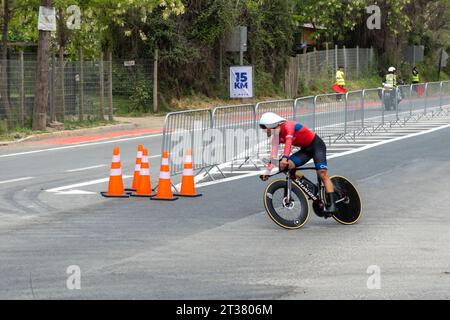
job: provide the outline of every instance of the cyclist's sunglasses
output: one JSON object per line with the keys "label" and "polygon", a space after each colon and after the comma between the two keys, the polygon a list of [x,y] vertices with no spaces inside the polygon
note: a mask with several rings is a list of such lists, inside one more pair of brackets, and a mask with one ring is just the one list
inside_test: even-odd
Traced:
{"label": "cyclist's sunglasses", "polygon": [[262,124],[259,124],[259,126],[260,128],[265,130],[266,129],[273,129],[277,127],[277,125],[270,127],[267,126]]}

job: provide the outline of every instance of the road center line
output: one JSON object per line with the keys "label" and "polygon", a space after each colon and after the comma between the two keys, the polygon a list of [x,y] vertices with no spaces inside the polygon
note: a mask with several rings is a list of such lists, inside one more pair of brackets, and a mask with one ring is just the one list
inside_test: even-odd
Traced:
{"label": "road center line", "polygon": [[73,172],[77,172],[89,170],[103,167],[108,166],[104,164],[101,165],[98,165],[87,167],[75,169],[69,170],[64,171],[69,173]]}
{"label": "road center line", "polygon": [[24,178],[20,178],[3,181],[0,181],[0,184],[4,184],[23,181],[29,180],[35,178],[33,177],[22,177]]}

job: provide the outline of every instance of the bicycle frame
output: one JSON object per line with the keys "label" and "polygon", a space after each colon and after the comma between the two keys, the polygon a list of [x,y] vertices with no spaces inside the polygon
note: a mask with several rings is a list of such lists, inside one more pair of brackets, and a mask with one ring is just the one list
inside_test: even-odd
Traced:
{"label": "bicycle frame", "polygon": [[286,196],[289,203],[290,200],[291,184],[294,183],[309,197],[309,200],[316,201],[321,200],[321,195],[320,195],[322,187],[322,181],[318,176],[318,180],[317,185],[310,180],[304,176],[303,177],[307,182],[315,186],[317,189],[315,194],[299,179],[292,179],[292,178],[297,170],[317,170],[313,167],[304,167],[302,168],[298,168],[290,170],[286,172],[287,185],[288,187]]}

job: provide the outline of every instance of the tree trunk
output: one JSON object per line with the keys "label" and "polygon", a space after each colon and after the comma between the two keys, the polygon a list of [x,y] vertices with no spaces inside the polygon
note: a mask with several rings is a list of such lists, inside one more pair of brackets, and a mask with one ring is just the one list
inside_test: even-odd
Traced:
{"label": "tree trunk", "polygon": [[9,24],[11,17],[10,15],[9,0],[3,0],[3,17],[2,40],[2,48],[0,72],[0,93],[8,124],[8,128],[12,128],[14,125],[13,121],[13,117],[10,103],[9,99],[8,86],[8,65],[7,61],[8,45],[8,36]]}
{"label": "tree trunk", "polygon": [[[39,30],[38,54],[37,61],[37,75],[35,93],[35,97],[33,115],[33,130],[45,130],[46,126],[47,117],[48,93],[48,85],[49,67],[48,60],[49,62],[50,37],[51,33],[48,31]],[[52,0],[41,0],[41,6],[50,7],[52,6]]]}
{"label": "tree trunk", "polygon": [[65,71],[64,52],[67,40],[67,35],[65,23],[65,18],[64,11],[61,7],[59,10],[58,30],[59,52],[59,72],[60,72],[59,76],[60,98],[61,96],[60,103],[60,119],[63,123],[65,120]]}

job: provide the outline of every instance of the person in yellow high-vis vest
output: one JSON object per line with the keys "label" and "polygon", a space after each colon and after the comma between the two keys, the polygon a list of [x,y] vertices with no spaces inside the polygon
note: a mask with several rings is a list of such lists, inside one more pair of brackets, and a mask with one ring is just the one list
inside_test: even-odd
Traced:
{"label": "person in yellow high-vis vest", "polygon": [[411,79],[412,84],[418,84],[420,82],[420,78],[419,73],[416,66],[414,66],[412,70],[412,74]]}
{"label": "person in yellow high-vis vest", "polygon": [[384,93],[384,98],[383,98],[386,110],[393,110],[395,109],[397,105],[398,97],[397,81],[396,68],[394,67],[389,67],[387,75],[386,73],[385,82],[383,83]]}
{"label": "person in yellow high-vis vest", "polygon": [[396,72],[396,68],[392,67],[391,66],[388,70],[388,72],[386,75],[386,79],[385,83],[389,86],[393,88],[393,87],[397,86],[397,79]]}
{"label": "person in yellow high-vis vest", "polygon": [[422,91],[423,91],[422,87],[419,85],[420,81],[420,75],[415,65],[412,70],[411,81],[413,90],[420,96],[422,95]]}
{"label": "person in yellow high-vis vest", "polygon": [[[345,81],[345,77],[344,66],[342,65],[340,65],[336,73],[336,84],[342,88],[345,88],[346,83]],[[341,95],[337,95],[337,99],[339,102],[342,98],[342,93]]]}

